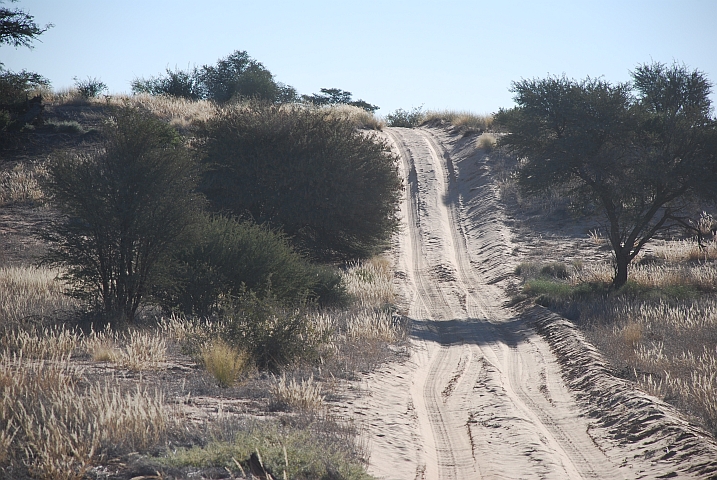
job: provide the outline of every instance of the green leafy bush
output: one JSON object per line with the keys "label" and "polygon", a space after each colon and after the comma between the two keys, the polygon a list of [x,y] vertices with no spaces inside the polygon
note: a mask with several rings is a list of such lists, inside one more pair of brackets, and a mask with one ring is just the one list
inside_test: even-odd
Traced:
{"label": "green leafy bush", "polygon": [[197,219],[197,212],[203,203],[201,196],[195,193],[198,171],[196,163],[188,153],[175,130],[146,112],[124,107],[114,111],[113,122],[106,125],[103,134],[102,149],[90,154],[58,154],[48,165],[48,176],[43,183],[45,193],[61,214],[52,229],[48,229],[43,236],[52,243],[45,262],[65,269],[64,278],[73,286],[73,294],[88,301],[113,319],[124,319],[132,321],[138,308],[150,292],[150,286],[159,280],[167,269],[173,252],[191,239]]}
{"label": "green leafy bush", "polygon": [[422,123],[425,116],[422,107],[416,107],[409,111],[401,109],[398,109],[394,112],[387,115],[386,120],[388,127],[398,127],[413,128],[418,126]]}
{"label": "green leafy bush", "polygon": [[200,134],[203,144],[204,162],[207,167],[202,188],[217,211],[230,211],[237,215],[251,215],[255,221],[281,228],[301,248],[311,253],[314,258],[337,258],[368,257],[384,248],[397,226],[396,212],[402,184],[397,174],[397,161],[386,142],[357,131],[348,119],[333,116],[328,112],[316,109],[282,107],[254,102],[240,108],[226,109],[207,123]]}
{"label": "green leafy bush", "polygon": [[183,71],[176,69],[173,71],[168,68],[166,70],[166,76],[151,77],[147,79],[136,78],[131,83],[132,92],[136,94],[144,93],[152,95],[166,95],[194,100],[198,100],[204,98],[204,89],[198,75],[198,70],[195,68],[189,71]]}
{"label": "green leafy bush", "polygon": [[103,91],[107,91],[108,89],[107,85],[98,79],[89,77],[85,80],[80,80],[76,77],[72,78],[75,82],[75,87],[80,95],[81,96],[86,99],[98,97]]}
{"label": "green leafy bush", "polygon": [[186,71],[166,69],[166,75],[147,79],[137,78],[131,82],[132,93],[145,93],[153,95],[168,95],[196,100],[207,99],[222,103],[237,99],[258,99],[280,103],[286,103],[296,101],[298,97],[296,90],[292,87],[276,81],[270,71],[259,62],[251,58],[246,51],[236,51],[225,58],[218,60],[216,65],[206,65]]}
{"label": "green leafy bush", "polygon": [[271,296],[259,299],[253,292],[242,296],[232,307],[226,309],[223,316],[227,326],[225,335],[228,343],[246,352],[259,369],[277,371],[282,367],[301,360],[314,360],[318,355],[317,348],[323,340],[322,335],[312,325],[305,309],[289,306]]}
{"label": "green leafy bush", "polygon": [[262,299],[270,295],[284,302],[297,304],[313,297],[326,297],[326,302],[341,298],[341,276],[336,272],[326,268],[312,265],[303,257],[292,249],[285,236],[270,229],[247,221],[241,221],[221,216],[214,216],[203,221],[199,240],[191,247],[179,254],[180,268],[176,274],[179,280],[172,288],[158,294],[164,307],[168,309],[177,308],[186,313],[207,315],[219,309],[223,299],[230,299],[249,291]]}

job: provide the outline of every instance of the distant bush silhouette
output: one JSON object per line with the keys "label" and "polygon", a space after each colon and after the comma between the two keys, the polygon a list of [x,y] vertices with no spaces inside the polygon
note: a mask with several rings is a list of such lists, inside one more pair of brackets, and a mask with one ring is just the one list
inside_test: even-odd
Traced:
{"label": "distant bush silhouette", "polygon": [[398,127],[413,128],[418,126],[423,122],[425,115],[421,107],[416,107],[410,111],[399,109],[391,113],[386,116],[386,122],[389,127]]}
{"label": "distant bush silhouette", "polygon": [[225,58],[218,60],[216,65],[206,65],[186,71],[166,69],[166,75],[147,79],[137,78],[132,81],[131,86],[133,93],[145,93],[153,95],[168,95],[196,100],[207,99],[222,103],[235,99],[257,99],[279,103],[294,102],[298,97],[296,90],[292,87],[276,81],[270,71],[259,62],[251,58],[246,51],[236,51]]}
{"label": "distant bush silhouette", "polygon": [[304,95],[301,97],[305,101],[318,106],[331,105],[339,105],[344,104],[358,107],[368,112],[372,113],[379,109],[379,107],[368,103],[363,100],[353,100],[351,92],[346,91],[334,88],[320,88],[320,94]]}
{"label": "distant bush silhouette", "polygon": [[245,107],[225,110],[206,124],[201,134],[206,170],[202,188],[217,211],[228,211],[240,216],[249,215],[258,223],[267,223],[282,230],[316,259],[366,257],[384,248],[397,225],[396,212],[401,184],[397,171],[397,163],[387,144],[376,138],[357,131],[349,121],[315,109],[281,107],[257,102]]}

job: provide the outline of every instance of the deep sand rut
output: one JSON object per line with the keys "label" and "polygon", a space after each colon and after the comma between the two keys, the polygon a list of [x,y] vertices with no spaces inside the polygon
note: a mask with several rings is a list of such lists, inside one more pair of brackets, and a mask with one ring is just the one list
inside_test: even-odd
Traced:
{"label": "deep sand rut", "polygon": [[642,466],[628,450],[606,451],[606,439],[591,434],[592,425],[562,378],[559,364],[545,341],[522,318],[503,306],[506,297],[499,285],[513,269],[510,232],[506,229],[486,164],[474,154],[476,149],[456,147],[461,140],[437,129],[414,129],[388,128],[384,133],[402,159],[401,169],[406,188],[401,212],[404,224],[395,248],[397,276],[413,326],[409,361],[371,373],[361,387],[366,394],[351,406],[353,417],[365,420],[370,452],[370,473],[385,479],[602,478],[639,478],[660,471]]}

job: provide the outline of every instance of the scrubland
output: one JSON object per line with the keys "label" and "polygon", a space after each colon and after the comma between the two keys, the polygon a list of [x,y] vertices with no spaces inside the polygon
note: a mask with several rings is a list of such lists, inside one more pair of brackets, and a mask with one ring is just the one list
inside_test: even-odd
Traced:
{"label": "scrubland", "polygon": [[[233,311],[234,302],[224,301],[225,310],[206,316],[171,314],[148,301],[132,324],[109,325],[70,293],[61,269],[38,264],[45,247],[42,243],[30,249],[17,248],[0,259],[0,476],[7,478],[217,478],[217,474],[239,478],[270,472],[276,478],[370,478],[365,472],[367,451],[358,428],[349,420],[331,412],[353,380],[398,354],[396,346],[405,342],[408,328],[404,319],[395,313],[390,261],[381,257],[339,265],[341,300],[326,308],[311,300],[294,306],[247,294],[245,306]],[[97,131],[105,120],[104,106],[133,106],[153,113],[191,139],[194,126],[215,116],[220,108],[243,108],[239,105],[219,107],[208,102],[142,95],[88,98],[71,91],[45,94],[47,115],[44,134],[57,148],[79,152],[92,151]],[[46,173],[42,144],[32,144],[0,170],[0,205],[6,208],[0,227],[8,246],[38,241],[35,234],[46,225],[35,221],[35,214],[54,215],[39,186]],[[382,128],[381,120],[355,106],[322,107],[330,116],[348,119],[358,128]]]}
{"label": "scrubland", "polygon": [[511,301],[516,303],[528,297],[573,321],[611,364],[616,375],[634,382],[635,386],[676,406],[693,421],[717,435],[717,319],[717,239],[706,229],[701,246],[695,236],[675,230],[675,237],[653,239],[630,266],[628,284],[617,290],[611,288],[614,269],[607,241],[595,225],[595,219],[581,218],[568,211],[569,198],[562,192],[548,192],[541,198],[522,198],[509,177],[509,163],[497,166],[503,199],[515,214],[514,223],[518,239],[523,236],[522,260],[515,272],[519,279]]}

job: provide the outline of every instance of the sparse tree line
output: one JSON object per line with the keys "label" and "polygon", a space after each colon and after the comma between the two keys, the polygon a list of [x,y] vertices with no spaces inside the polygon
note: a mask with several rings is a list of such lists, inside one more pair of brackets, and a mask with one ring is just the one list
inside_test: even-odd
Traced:
{"label": "sparse tree line", "polygon": [[238,298],[248,294],[289,304],[341,302],[343,291],[338,271],[315,262],[367,257],[383,249],[397,225],[395,214],[401,183],[397,175],[396,160],[385,143],[357,132],[348,121],[332,118],[318,110],[284,108],[262,103],[255,103],[223,111],[200,127],[191,149],[173,128],[146,111],[128,107],[116,108],[104,129],[101,144],[93,154],[57,154],[50,162],[44,188],[51,202],[63,214],[44,236],[52,245],[46,261],[65,270],[64,278],[73,286],[73,294],[85,300],[112,320],[132,321],[142,303],[155,302],[166,310],[202,315],[212,314]]}

